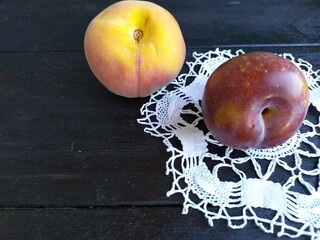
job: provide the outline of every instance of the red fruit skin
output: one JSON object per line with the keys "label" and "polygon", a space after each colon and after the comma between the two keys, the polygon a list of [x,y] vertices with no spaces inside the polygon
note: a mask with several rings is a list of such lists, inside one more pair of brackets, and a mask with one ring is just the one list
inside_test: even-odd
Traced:
{"label": "red fruit skin", "polygon": [[201,104],[204,122],[214,138],[227,146],[238,149],[257,148],[269,148],[274,147],[288,140],[300,127],[306,116],[309,104],[309,91],[306,80],[298,67],[288,60],[272,53],[264,52],[251,52],[253,53],[244,54],[227,61],[221,65],[212,73],[207,82]]}

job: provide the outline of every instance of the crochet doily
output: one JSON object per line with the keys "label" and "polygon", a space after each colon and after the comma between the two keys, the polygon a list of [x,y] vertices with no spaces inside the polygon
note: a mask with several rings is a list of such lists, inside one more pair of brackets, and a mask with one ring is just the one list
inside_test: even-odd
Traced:
{"label": "crochet doily", "polygon": [[183,194],[184,200],[182,213],[187,214],[190,208],[197,209],[203,213],[212,227],[215,219],[225,219],[230,227],[236,229],[245,227],[250,219],[265,232],[276,233],[280,236],[286,235],[292,237],[306,235],[317,240],[320,236],[320,134],[320,70],[314,71],[311,64],[301,59],[296,59],[290,54],[278,54],[283,57],[290,60],[300,68],[306,77],[310,91],[310,105],[307,116],[298,132],[286,142],[278,147],[267,149],[250,149],[242,151],[226,147],[213,138],[204,125],[201,110],[201,101],[205,84],[211,73],[222,63],[245,52],[240,49],[234,53],[229,50],[221,50],[217,49],[203,53],[193,53],[194,62],[187,62],[189,73],[182,73],[167,86],[151,95],[149,101],[141,107],[141,117],[137,121],[145,126],[144,131],[153,136],[162,138],[167,150],[171,155],[166,164],[167,175],[171,175],[173,180],[171,190],[167,192],[168,196],[177,193]]}

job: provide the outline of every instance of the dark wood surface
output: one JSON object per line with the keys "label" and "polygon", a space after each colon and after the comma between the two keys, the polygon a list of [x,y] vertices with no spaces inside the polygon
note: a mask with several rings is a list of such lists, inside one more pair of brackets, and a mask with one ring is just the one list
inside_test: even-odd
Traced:
{"label": "dark wood surface", "polygon": [[[165,175],[165,163],[169,156],[161,139],[152,137],[143,132],[143,127],[137,123],[140,108],[149,98],[129,99],[116,96],[105,89],[95,78],[88,67],[83,51],[83,38],[85,29],[92,18],[114,1],[56,0],[5,0],[0,2],[0,211],[0,239],[213,239],[277,239],[277,235],[267,234],[251,223],[242,230],[231,230],[224,220],[214,222],[214,226],[210,227],[202,213],[192,209],[188,215],[181,215],[183,199],[179,194],[166,198],[166,193],[171,187],[171,177]],[[320,69],[320,4],[319,0],[297,1],[189,1],[154,1],[170,11],[179,22],[187,44],[187,61],[192,61],[192,51],[202,52],[217,48],[237,50],[241,48],[247,52],[255,50],[265,50],[278,53],[288,52],[311,63],[315,69]],[[188,71],[186,64],[181,72]]]}

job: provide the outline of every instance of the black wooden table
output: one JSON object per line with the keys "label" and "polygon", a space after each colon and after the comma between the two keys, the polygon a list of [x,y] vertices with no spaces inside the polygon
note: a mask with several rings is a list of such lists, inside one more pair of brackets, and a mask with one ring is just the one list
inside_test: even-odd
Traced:
{"label": "black wooden table", "polygon": [[[83,40],[85,29],[92,18],[114,1],[103,0],[65,0],[0,0],[0,193],[0,239],[146,239],[277,239],[276,235],[266,234],[251,222],[242,230],[231,230],[224,220],[214,222],[214,226],[210,227],[202,212],[192,210],[186,215],[181,215],[183,199],[179,194],[166,198],[166,193],[171,187],[171,177],[165,175],[165,163],[169,156],[161,140],[144,133],[143,126],[136,123],[140,115],[139,109],[149,98],[129,99],[116,96],[105,89],[95,78],[88,67],[83,50]],[[179,22],[187,45],[187,62],[192,59],[191,55],[193,51],[204,52],[215,48],[236,50],[240,48],[245,51],[262,50],[279,53],[288,52],[313,64],[315,69],[320,69],[320,0],[295,1],[289,0],[241,1],[216,1],[212,0],[198,1],[164,1],[155,1],[169,10]],[[186,64],[181,72],[188,71]]]}

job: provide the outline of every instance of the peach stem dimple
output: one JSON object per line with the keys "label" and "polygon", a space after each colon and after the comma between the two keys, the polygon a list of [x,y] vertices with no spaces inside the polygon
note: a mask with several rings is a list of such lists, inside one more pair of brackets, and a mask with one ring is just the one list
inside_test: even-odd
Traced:
{"label": "peach stem dimple", "polygon": [[134,30],[133,35],[133,37],[137,43],[138,42],[143,38],[143,31],[141,29],[138,29]]}

